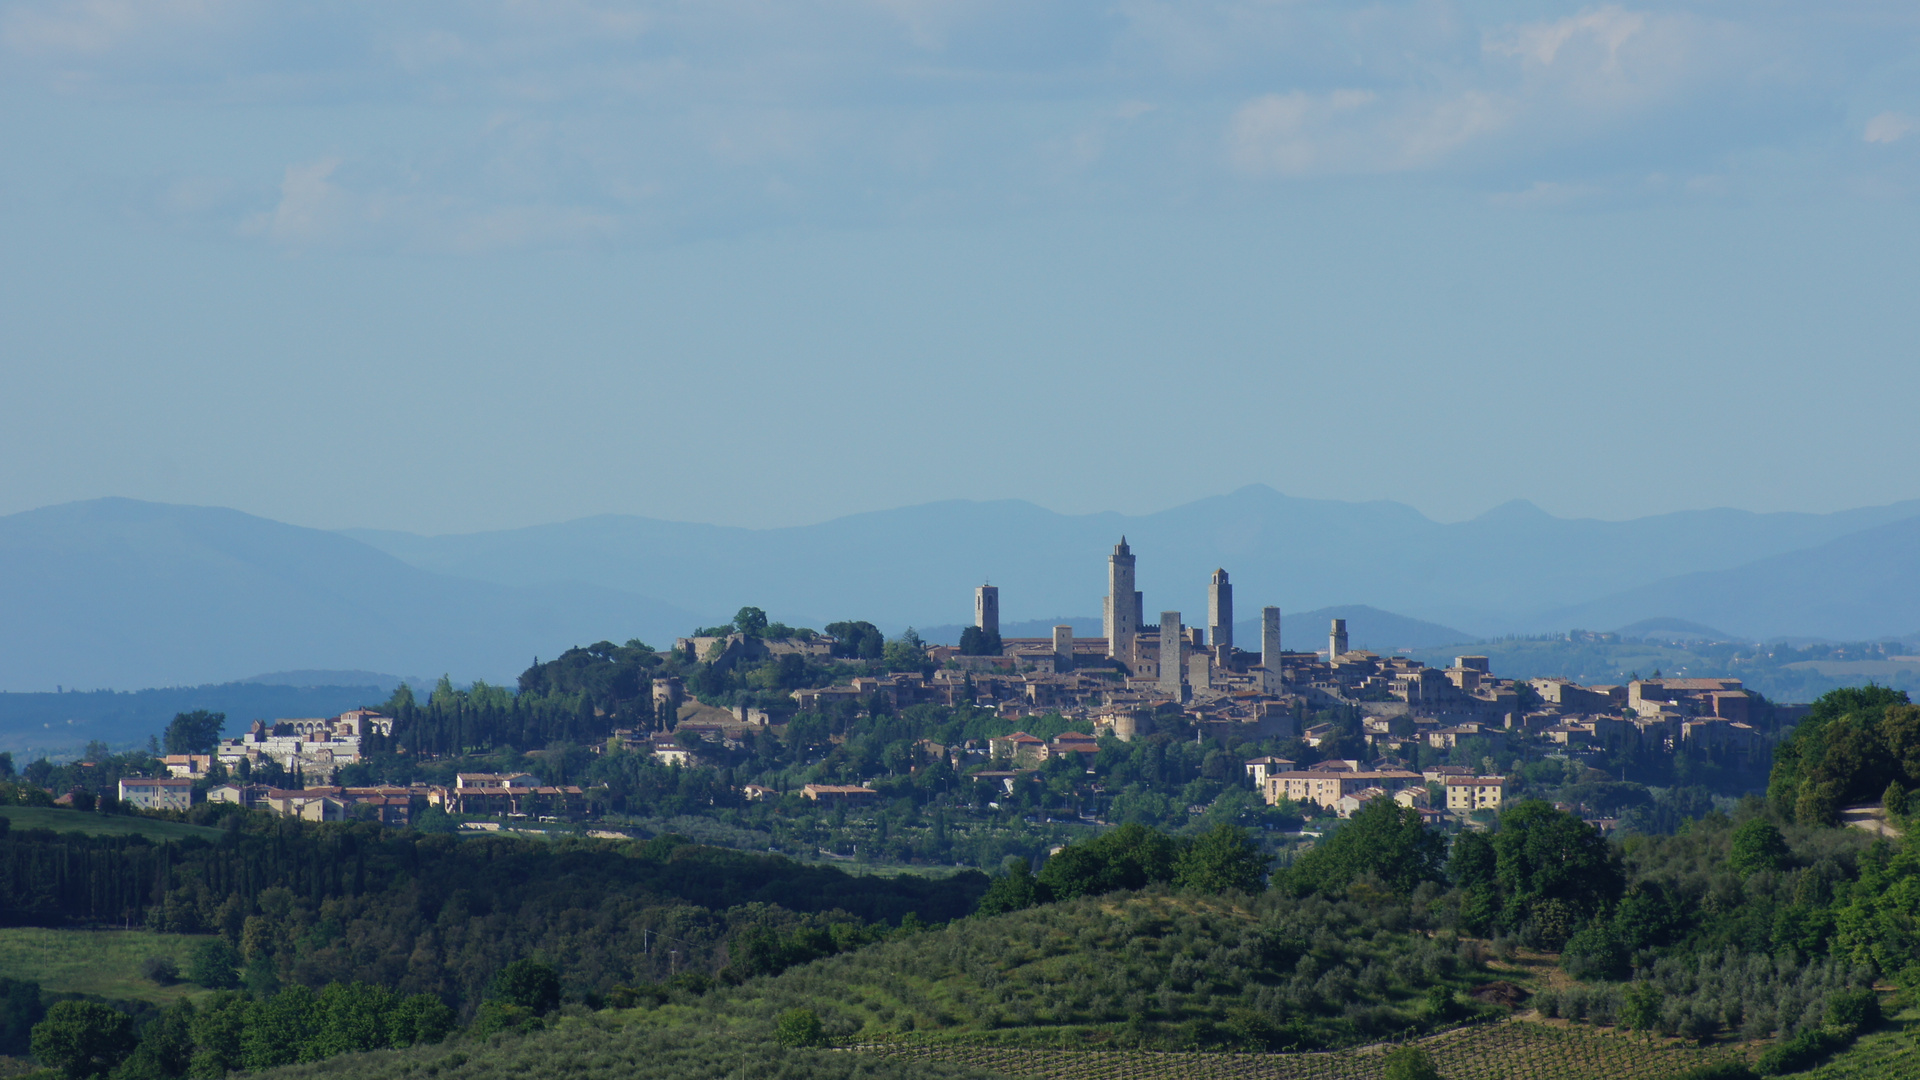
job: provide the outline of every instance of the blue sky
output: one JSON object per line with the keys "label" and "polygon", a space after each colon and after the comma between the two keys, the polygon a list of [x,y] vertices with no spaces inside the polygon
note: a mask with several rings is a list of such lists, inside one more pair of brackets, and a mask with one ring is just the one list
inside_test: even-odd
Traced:
{"label": "blue sky", "polygon": [[1824,510],[1919,496],[1920,308],[1920,8],[1909,2],[1584,4],[869,0],[631,4],[81,0],[0,4],[0,513],[105,494],[233,506],[300,524],[462,532],[613,511],[744,525],[785,525],[929,499],[1021,497],[1064,511],[1151,510],[1258,481],[1303,496],[1400,499],[1449,521],[1522,497],[1559,514],[1619,518],[1699,506]]}

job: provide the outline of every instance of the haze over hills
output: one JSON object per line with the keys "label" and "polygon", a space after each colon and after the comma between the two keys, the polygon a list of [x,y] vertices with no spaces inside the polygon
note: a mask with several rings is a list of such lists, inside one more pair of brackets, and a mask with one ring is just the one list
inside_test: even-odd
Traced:
{"label": "haze over hills", "polygon": [[553,655],[572,644],[629,628],[632,634],[666,634],[695,618],[669,605],[591,585],[567,584],[531,589],[455,579],[418,569],[362,543],[328,532],[287,525],[229,510],[108,499],[50,507],[0,519],[0,680],[0,689],[51,690],[55,685],[126,688],[217,683],[263,670],[313,669],[426,672],[498,679],[520,672],[537,652]]}
{"label": "haze over hills", "polygon": [[[1207,576],[1217,566],[1231,571],[1242,616],[1272,602],[1289,612],[1361,604],[1479,636],[1583,627],[1599,629],[1665,615],[1712,621],[1662,606],[1658,591],[1609,608],[1601,622],[1565,623],[1573,607],[1687,574],[1724,571],[1920,515],[1920,500],[1825,515],[1706,509],[1619,522],[1556,518],[1527,503],[1509,503],[1464,523],[1440,524],[1397,502],[1350,503],[1294,498],[1257,485],[1149,515],[1062,515],[1019,501],[935,503],[857,515],[803,527],[751,530],[609,515],[516,530],[436,537],[358,530],[346,532],[427,570],[514,585],[576,580],[636,592],[718,617],[751,603],[794,625],[861,616],[888,628],[960,624],[971,617],[971,588],[986,579],[1001,587],[1003,617],[1010,622],[1096,614],[1104,588],[1105,556],[1122,533],[1132,544],[1149,617],[1171,608],[1201,622]],[[1847,625],[1920,627],[1920,618],[1860,593],[1856,616],[1840,611],[1824,622],[1844,637]],[[1753,633],[1743,625],[1725,625],[1729,633]]]}
{"label": "haze over hills", "polygon": [[1920,627],[1920,519],[1911,519],[1871,528],[1806,549],[1779,554],[1738,567],[1680,575],[1549,614],[1544,621],[1565,626],[1607,626],[1657,610],[1676,617],[1758,638],[1791,637],[1870,639],[1913,636]]}
{"label": "haze over hills", "polygon": [[1066,612],[1080,634],[1096,634],[1106,555],[1122,533],[1136,551],[1148,615],[1180,609],[1190,624],[1204,623],[1206,576],[1219,565],[1233,574],[1241,635],[1251,642],[1260,605],[1282,606],[1289,648],[1317,648],[1329,616],[1349,617],[1356,646],[1429,648],[1501,633],[1614,628],[1646,619],[1686,620],[1741,636],[1879,637],[1920,631],[1920,502],[1821,515],[1700,511],[1621,522],[1558,519],[1526,504],[1507,504],[1469,522],[1439,524],[1402,505],[1297,499],[1255,486],[1150,515],[1062,515],[1019,501],[933,503],[792,528],[753,530],[606,516],[511,531],[440,537],[299,528],[228,510],[105,499],[0,517],[0,690],[200,685],[262,672],[369,671],[509,680],[537,656],[594,640],[640,638],[658,646],[750,603],[795,626],[866,618],[892,633],[913,624],[934,638],[971,617],[971,588],[986,579],[1000,586],[1006,623],[1048,627]]}

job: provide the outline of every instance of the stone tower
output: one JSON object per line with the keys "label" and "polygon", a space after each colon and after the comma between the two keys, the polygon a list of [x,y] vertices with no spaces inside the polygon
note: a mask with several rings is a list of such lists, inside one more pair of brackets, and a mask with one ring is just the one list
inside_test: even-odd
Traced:
{"label": "stone tower", "polygon": [[1142,596],[1135,588],[1135,558],[1123,536],[1110,555],[1108,568],[1109,590],[1103,605],[1104,629],[1108,644],[1108,656],[1126,663],[1132,663],[1134,639],[1139,630]]}
{"label": "stone tower", "polygon": [[1182,687],[1185,664],[1183,650],[1185,639],[1181,625],[1181,612],[1169,611],[1160,614],[1159,637],[1160,646],[1159,665],[1159,690],[1178,700],[1183,700]]}
{"label": "stone tower", "polygon": [[1348,651],[1348,634],[1346,620],[1337,618],[1331,620],[1330,641],[1330,652],[1329,663]]}
{"label": "stone tower", "polygon": [[998,588],[989,584],[984,584],[976,588],[974,625],[986,633],[998,636],[999,632],[999,605]]}
{"label": "stone tower", "polygon": [[1276,606],[1266,606],[1262,610],[1261,651],[1261,664],[1276,676],[1282,671],[1281,620],[1280,608]]}
{"label": "stone tower", "polygon": [[1219,663],[1224,665],[1230,661],[1234,644],[1233,633],[1233,608],[1232,587],[1225,569],[1216,569],[1212,575],[1208,591],[1208,633]]}

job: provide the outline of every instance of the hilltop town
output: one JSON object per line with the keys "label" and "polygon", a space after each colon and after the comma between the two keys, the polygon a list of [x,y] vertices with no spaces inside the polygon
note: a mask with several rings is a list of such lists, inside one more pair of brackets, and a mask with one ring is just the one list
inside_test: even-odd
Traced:
{"label": "hilltop town", "polygon": [[[1752,774],[1779,725],[1795,715],[1726,678],[1650,679],[1584,687],[1562,678],[1502,679],[1484,656],[1458,655],[1446,669],[1352,647],[1344,620],[1331,620],[1324,652],[1282,649],[1280,608],[1262,606],[1258,642],[1234,640],[1235,589],[1225,568],[1209,576],[1203,626],[1170,609],[1147,623],[1135,555],[1123,537],[1107,557],[1103,637],[1078,637],[1064,624],[1046,638],[1002,638],[998,586],[975,589],[972,624],[956,646],[883,639],[868,623],[835,624],[825,633],[770,624],[750,609],[740,624],[700,632],[657,652],[605,644],[568,654],[573,664],[630,666],[633,700],[592,707],[587,757],[709,775],[727,791],[711,805],[777,805],[791,798],[820,808],[877,805],[898,797],[899,783],[939,772],[950,793],[921,798],[963,813],[1019,808],[1032,824],[1102,822],[1130,814],[1148,792],[1203,816],[1238,789],[1288,820],[1349,816],[1372,799],[1392,799],[1437,824],[1465,827],[1487,819],[1523,789],[1571,792],[1567,806],[1608,830],[1648,795],[1596,782],[1706,768],[1724,777]],[[196,799],[321,821],[358,817],[402,826],[430,811],[473,829],[513,827],[516,821],[618,823],[631,803],[590,764],[561,776],[530,746],[522,768],[474,769],[420,744],[418,712],[358,709],[335,718],[262,721],[204,753],[166,756],[166,777],[124,777],[116,794],[134,807],[188,810]],[[944,733],[896,741],[891,761],[848,762],[846,747],[867,729],[907,714]],[[1113,764],[1144,748],[1193,762],[1183,782],[1116,784]]]}

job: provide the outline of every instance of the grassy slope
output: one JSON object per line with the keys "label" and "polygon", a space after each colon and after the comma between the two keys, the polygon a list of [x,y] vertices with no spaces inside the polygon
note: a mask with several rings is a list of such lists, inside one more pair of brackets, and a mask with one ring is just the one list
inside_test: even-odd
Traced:
{"label": "grassy slope", "polygon": [[1405,931],[1405,909],[1389,902],[1376,906],[1265,896],[1247,903],[1151,892],[1063,903],[990,919],[965,919],[940,930],[903,937],[748,984],[725,995],[733,1008],[768,1017],[791,1007],[815,1008],[834,1035],[851,1041],[912,1037],[1045,1045],[1224,1045],[1245,1042],[1248,1031],[1264,1031],[1269,1045],[1313,1047],[1349,1044],[1435,1026],[1423,1002],[1428,986],[1459,988],[1488,977],[1458,964],[1452,944]]}
{"label": "grassy slope", "polygon": [[171,956],[183,971],[192,950],[206,936],[157,934],[142,930],[61,930],[34,928],[0,928],[0,977],[36,981],[47,992],[81,993],[166,1004],[198,992],[198,988],[190,985],[159,986],[140,976],[140,963],[149,956]]}
{"label": "grassy slope", "polygon": [[1883,1029],[1862,1037],[1846,1050],[1826,1063],[1800,1075],[1811,1080],[1920,1080],[1920,1008],[1906,1010],[1891,1020]]}
{"label": "grassy slope", "polygon": [[46,829],[58,832],[76,831],[94,835],[142,835],[157,843],[196,837],[215,841],[222,835],[219,829],[124,815],[105,815],[60,808],[6,806],[0,808],[0,815],[10,819],[12,829]]}

